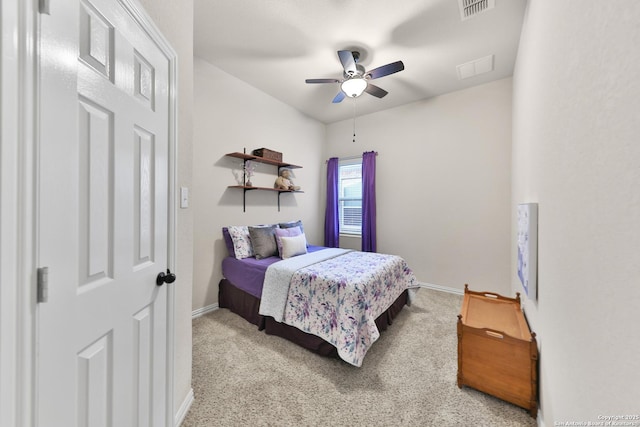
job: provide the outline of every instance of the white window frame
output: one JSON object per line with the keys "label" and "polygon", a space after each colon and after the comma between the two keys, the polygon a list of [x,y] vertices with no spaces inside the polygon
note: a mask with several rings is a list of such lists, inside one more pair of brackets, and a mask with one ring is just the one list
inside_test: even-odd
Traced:
{"label": "white window frame", "polygon": [[352,158],[339,159],[338,170],[338,202],[340,235],[357,236],[362,236],[362,217],[360,213],[360,226],[349,225],[345,225],[344,221],[345,217],[344,212],[344,202],[355,201],[360,201],[360,207],[362,210],[362,190],[360,193],[360,197],[345,197],[343,194],[343,186],[342,171],[344,167],[352,167],[356,165],[360,166],[360,182],[362,179],[362,157]]}

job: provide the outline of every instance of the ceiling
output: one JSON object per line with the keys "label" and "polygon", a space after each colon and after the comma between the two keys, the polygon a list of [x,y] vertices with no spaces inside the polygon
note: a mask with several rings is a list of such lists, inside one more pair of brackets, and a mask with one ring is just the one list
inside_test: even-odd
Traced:
{"label": "ceiling", "polygon": [[[340,50],[357,50],[361,53],[359,63],[368,70],[400,60],[404,63],[405,71],[376,79],[373,83],[389,92],[384,98],[377,98],[366,93],[355,99],[357,116],[367,114],[511,76],[513,72],[526,0],[495,0],[495,7],[463,21],[456,0],[194,0],[194,55],[321,122],[330,123],[354,117],[354,100],[348,98],[336,105],[331,102],[340,89],[338,84],[305,84],[306,78],[329,78],[342,79],[342,67],[336,52]],[[456,66],[493,54],[494,71],[460,80]]]}

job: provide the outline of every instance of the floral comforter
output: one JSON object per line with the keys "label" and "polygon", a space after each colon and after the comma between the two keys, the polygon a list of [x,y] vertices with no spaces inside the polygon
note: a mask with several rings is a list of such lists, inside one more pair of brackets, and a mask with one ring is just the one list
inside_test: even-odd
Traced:
{"label": "floral comforter", "polygon": [[407,289],[417,287],[417,282],[413,273],[404,260],[398,256],[366,252],[353,251],[300,269],[293,274],[290,285],[284,313],[284,323],[294,326],[308,333],[319,336],[336,347],[340,358],[353,365],[360,367],[365,354],[380,335],[374,320],[390,307],[395,300]]}

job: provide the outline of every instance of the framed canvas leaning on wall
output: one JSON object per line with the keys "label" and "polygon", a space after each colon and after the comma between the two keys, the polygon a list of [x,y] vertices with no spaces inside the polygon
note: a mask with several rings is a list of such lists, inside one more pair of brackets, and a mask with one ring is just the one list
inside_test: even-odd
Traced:
{"label": "framed canvas leaning on wall", "polygon": [[537,235],[538,207],[537,203],[527,203],[525,204],[519,204],[517,208],[517,244],[518,258],[517,256],[518,266],[517,271],[518,277],[528,297],[535,301],[537,297]]}

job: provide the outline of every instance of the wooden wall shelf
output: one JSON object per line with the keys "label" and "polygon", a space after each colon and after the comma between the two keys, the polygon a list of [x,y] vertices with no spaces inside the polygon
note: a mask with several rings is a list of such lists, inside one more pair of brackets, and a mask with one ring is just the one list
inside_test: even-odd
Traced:
{"label": "wooden wall shelf", "polygon": [[[280,162],[244,153],[236,152],[226,154],[226,156],[242,159],[244,164],[249,160],[269,165],[277,166],[279,168],[302,168],[302,166],[295,165],[290,163]],[[270,187],[262,187],[242,185],[232,185],[227,187],[230,188],[239,189],[243,190],[243,212],[246,212],[246,192],[253,190],[277,192],[278,195],[277,200],[278,211],[280,211],[280,195],[283,193],[304,193],[304,191],[298,190],[297,191],[291,190],[283,190]]]}

